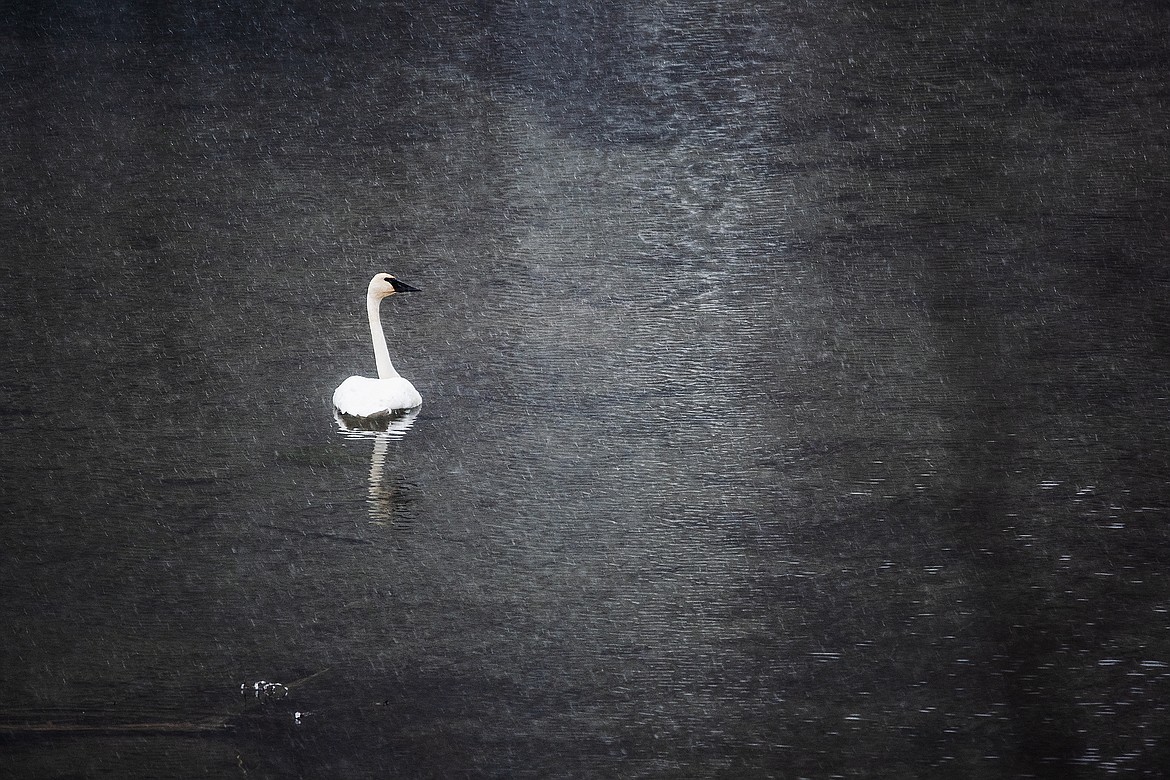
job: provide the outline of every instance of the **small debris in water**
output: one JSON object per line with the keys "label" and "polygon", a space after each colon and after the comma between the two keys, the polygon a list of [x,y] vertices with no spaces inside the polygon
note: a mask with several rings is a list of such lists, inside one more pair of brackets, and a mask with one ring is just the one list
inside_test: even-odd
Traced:
{"label": "small debris in water", "polygon": [[[266,700],[275,698],[279,699],[287,696],[289,692],[288,687],[281,683],[277,682],[270,682],[263,680],[252,683],[251,688],[254,693],[255,698]],[[246,682],[241,685],[241,693],[246,695],[249,687]]]}

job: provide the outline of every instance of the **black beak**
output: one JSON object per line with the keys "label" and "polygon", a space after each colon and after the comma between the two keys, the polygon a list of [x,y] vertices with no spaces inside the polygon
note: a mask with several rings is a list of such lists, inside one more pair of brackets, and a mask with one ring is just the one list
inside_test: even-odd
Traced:
{"label": "black beak", "polygon": [[396,278],[392,278],[391,283],[396,293],[420,292],[419,289],[409,285]]}

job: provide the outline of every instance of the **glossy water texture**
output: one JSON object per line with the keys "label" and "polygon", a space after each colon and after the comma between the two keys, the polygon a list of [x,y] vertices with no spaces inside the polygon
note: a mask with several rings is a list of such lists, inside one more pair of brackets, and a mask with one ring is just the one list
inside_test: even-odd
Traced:
{"label": "glossy water texture", "polygon": [[[911,3],[672,2],[268,7],[186,11],[75,3],[1,14],[0,329],[0,775],[33,777],[1079,777],[1160,771],[1170,764],[1167,483],[1167,12],[1153,4],[994,3],[924,16]],[[328,400],[341,378],[374,370],[362,300],[370,274],[385,269],[423,290],[382,306],[393,360],[425,398],[420,413],[385,434],[340,431]]]}

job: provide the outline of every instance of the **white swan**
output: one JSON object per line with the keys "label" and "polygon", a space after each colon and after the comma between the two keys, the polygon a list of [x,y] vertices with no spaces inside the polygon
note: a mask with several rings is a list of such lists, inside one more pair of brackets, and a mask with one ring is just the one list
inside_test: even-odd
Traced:
{"label": "white swan", "polygon": [[395,370],[391,362],[380,318],[381,300],[398,293],[419,291],[389,274],[379,273],[372,278],[367,288],[366,305],[378,374],[377,379],[351,375],[333,393],[333,404],[338,414],[352,418],[384,417],[419,407],[422,402],[421,396],[412,384]]}

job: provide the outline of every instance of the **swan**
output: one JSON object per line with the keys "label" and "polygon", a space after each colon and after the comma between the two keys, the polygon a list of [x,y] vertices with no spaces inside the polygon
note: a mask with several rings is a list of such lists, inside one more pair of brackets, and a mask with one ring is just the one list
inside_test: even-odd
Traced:
{"label": "swan", "polygon": [[421,406],[421,396],[412,384],[398,373],[391,362],[380,318],[380,309],[382,300],[398,293],[418,292],[419,290],[386,273],[379,273],[372,278],[367,288],[366,306],[378,374],[378,379],[350,375],[334,392],[332,400],[336,412],[344,417],[360,419],[395,415]]}

